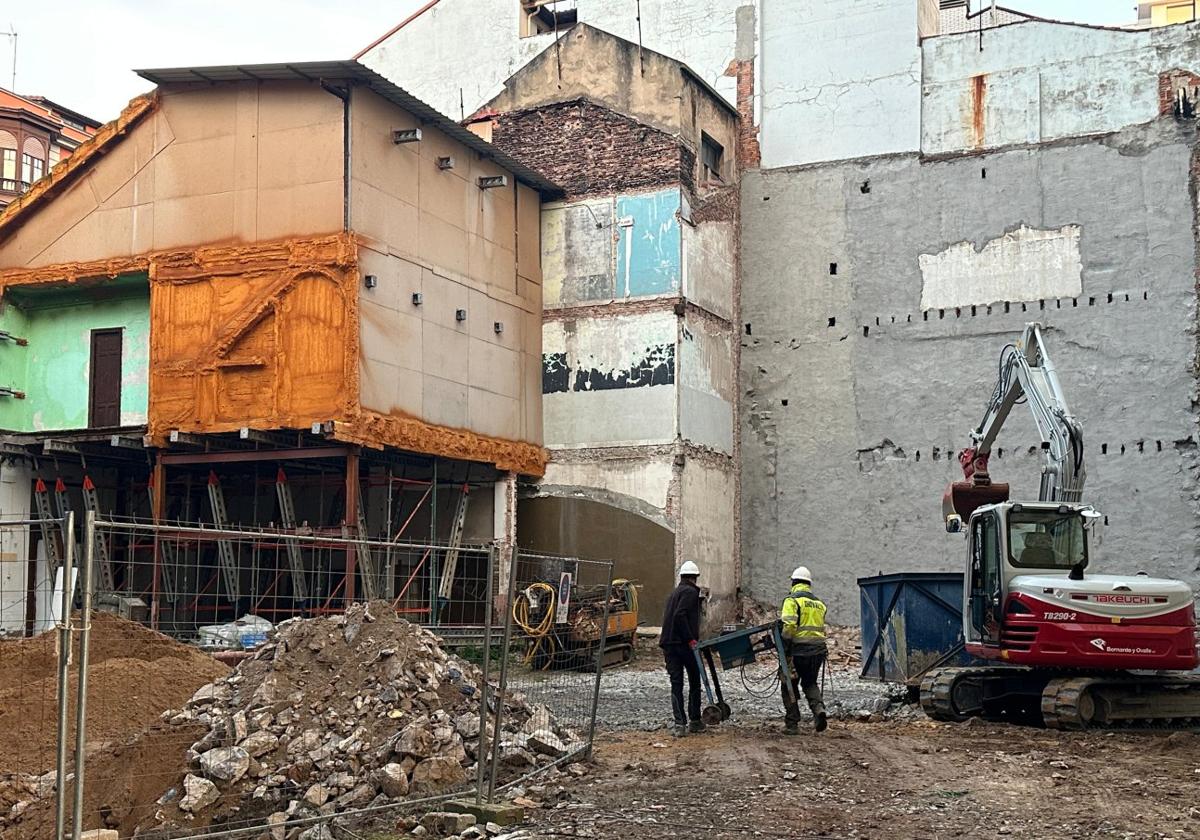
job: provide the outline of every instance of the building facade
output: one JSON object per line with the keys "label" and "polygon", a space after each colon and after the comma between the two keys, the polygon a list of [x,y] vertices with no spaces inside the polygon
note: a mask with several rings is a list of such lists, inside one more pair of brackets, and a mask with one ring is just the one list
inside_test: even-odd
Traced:
{"label": "building facade", "polygon": [[516,158],[539,166],[566,194],[542,208],[543,332],[543,424],[551,459],[544,480],[528,487],[518,509],[518,537],[526,548],[616,559],[618,576],[639,580],[646,620],[655,622],[684,559],[702,565],[713,618],[732,615],[737,590],[736,361],[737,160],[738,112],[684,64],[580,22],[504,83],[504,89],[471,117],[470,127]]}
{"label": "building facade", "polygon": [[[542,474],[540,206],[556,186],[354,61],[322,63],[147,71],[142,75],[158,85],[16,201],[0,219],[0,326],[9,340],[0,343],[0,428],[4,428],[3,510],[10,515],[26,513],[56,484],[64,491],[58,506],[132,518],[250,526],[307,524],[308,532],[513,545],[516,476]],[[347,563],[318,575],[323,599],[348,598],[376,583]],[[209,545],[179,569],[180,587],[198,594],[216,570],[218,546]],[[237,618],[260,595],[247,567],[239,601],[211,605]],[[198,595],[189,608],[171,605],[173,626],[188,627],[213,598]],[[299,487],[292,512],[276,501],[283,480]],[[145,580],[118,579],[123,591],[144,591]],[[38,546],[9,549],[36,562]],[[5,624],[18,625],[29,618],[15,607]]]}
{"label": "building facade", "polygon": [[21,96],[0,88],[0,211],[92,135],[101,124],[42,97]]}

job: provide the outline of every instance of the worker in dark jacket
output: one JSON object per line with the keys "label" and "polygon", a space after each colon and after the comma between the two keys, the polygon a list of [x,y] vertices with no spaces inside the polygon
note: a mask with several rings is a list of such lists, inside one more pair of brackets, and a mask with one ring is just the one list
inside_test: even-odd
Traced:
{"label": "worker in dark jacket", "polygon": [[790,590],[782,605],[781,612],[782,634],[791,669],[790,694],[786,684],[782,691],[785,708],[785,734],[797,734],[800,715],[798,703],[799,694],[803,693],[813,715],[816,732],[824,731],[827,726],[827,716],[819,680],[827,655],[825,624],[826,605],[812,592],[812,575],[806,567],[800,566],[793,571]]}
{"label": "worker in dark jacket", "polygon": [[[705,726],[701,719],[700,682],[699,666],[694,650],[698,642],[700,619],[700,592],[697,582],[700,571],[695,562],[687,561],[681,567],[679,584],[668,597],[663,618],[659,645],[663,650],[666,669],[670,678],[675,737],[683,737],[689,730],[694,733],[703,731]],[[683,677],[686,670],[689,690],[686,716],[683,698]]]}

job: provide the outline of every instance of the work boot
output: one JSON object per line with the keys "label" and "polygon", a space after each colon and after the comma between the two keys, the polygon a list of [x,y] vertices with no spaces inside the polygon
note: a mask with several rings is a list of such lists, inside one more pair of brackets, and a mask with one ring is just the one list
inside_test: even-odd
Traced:
{"label": "work boot", "polygon": [[823,706],[816,708],[814,715],[814,725],[815,731],[819,733],[825,731],[828,725],[827,720],[827,713]]}
{"label": "work boot", "polygon": [[687,733],[687,727],[677,724],[672,727],[671,732],[672,736],[678,738],[685,737]]}
{"label": "work boot", "polygon": [[784,734],[789,736],[798,735],[798,723],[794,721],[785,722]]}
{"label": "work boot", "polygon": [[702,721],[697,720],[690,722],[688,729],[689,733],[700,733],[706,731],[706,724]]}

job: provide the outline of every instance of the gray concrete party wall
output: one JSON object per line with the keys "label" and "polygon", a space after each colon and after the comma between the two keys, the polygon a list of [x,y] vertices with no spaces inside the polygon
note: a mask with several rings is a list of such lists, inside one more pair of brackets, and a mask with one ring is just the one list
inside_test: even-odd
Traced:
{"label": "gray concrete party wall", "polygon": [[[935,160],[908,155],[745,173],[742,188],[743,585],[754,597],[774,603],[786,593],[789,571],[800,562],[809,565],[837,623],[858,623],[857,577],[884,572],[962,569],[966,541],[943,530],[939,503],[945,484],[962,476],[955,455],[983,414],[1003,345],[1017,338],[1027,321],[1042,321],[1070,406],[1084,424],[1088,480],[1084,496],[1109,517],[1092,569],[1178,577],[1196,586],[1200,524],[1195,400],[1196,278],[1191,139],[1196,131],[1167,118],[1114,135]],[[933,294],[918,258],[948,251],[956,253],[948,273],[952,297],[974,272],[1010,272],[1016,286],[1030,289],[1018,299],[922,311],[923,294]],[[1018,406],[1000,438],[991,474],[1013,485],[1013,498],[1036,498],[1041,461],[1036,430],[1027,408]],[[1052,244],[1021,240],[1021,227],[1054,232]],[[1070,284],[1072,258],[1078,293],[1059,296]],[[979,262],[992,242],[995,260]]]}

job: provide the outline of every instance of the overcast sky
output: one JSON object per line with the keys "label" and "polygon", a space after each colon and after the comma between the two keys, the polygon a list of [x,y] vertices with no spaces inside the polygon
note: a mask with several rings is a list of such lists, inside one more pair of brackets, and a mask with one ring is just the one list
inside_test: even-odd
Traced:
{"label": "overcast sky", "polygon": [[[16,29],[18,41],[16,89],[23,93],[42,95],[102,121],[115,117],[130,98],[151,87],[129,71],[141,68],[348,58],[421,6],[425,0],[56,0],[7,1],[0,12],[0,30]],[[1000,0],[999,4],[1047,17],[1105,24],[1134,20],[1136,0]],[[10,39],[0,37],[0,86],[10,87],[12,60]],[[973,9],[987,0],[972,0]]]}

